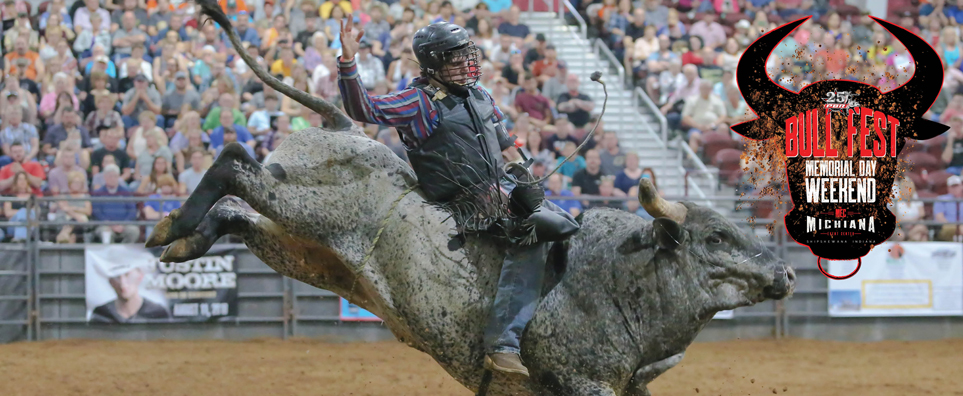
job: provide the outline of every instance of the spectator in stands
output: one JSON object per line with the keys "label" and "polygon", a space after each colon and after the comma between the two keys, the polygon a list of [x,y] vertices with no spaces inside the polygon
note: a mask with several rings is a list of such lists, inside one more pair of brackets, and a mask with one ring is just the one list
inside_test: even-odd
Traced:
{"label": "spectator in stands", "polygon": [[[100,172],[91,177],[91,185],[90,190],[96,190],[105,185],[104,172]],[[111,165],[117,166],[115,157],[111,153],[103,156],[101,163],[104,168]],[[125,180],[121,179],[119,182],[120,185],[126,187],[124,188],[129,188],[129,186]]]}
{"label": "spectator in stands", "polygon": [[[561,166],[557,173],[559,173],[566,177],[566,180],[570,180],[576,172],[586,167],[585,159],[580,155],[576,155],[577,144],[571,141],[566,141],[560,156],[556,160],[555,167]],[[566,160],[569,156],[573,157],[567,161]]]}
{"label": "spectator in stands", "polygon": [[602,146],[599,152],[601,164],[600,164],[603,174],[615,177],[625,168],[626,155],[620,147],[618,136],[614,131],[608,131],[603,134]]}
{"label": "spectator in stands", "polygon": [[747,121],[753,117],[753,114],[751,113],[745,100],[741,94],[738,86],[730,85],[725,88],[725,99],[723,102],[726,116],[723,122],[733,125]]}
{"label": "spectator in stands", "polygon": [[637,186],[642,176],[643,172],[639,165],[640,161],[637,153],[633,152],[629,152],[625,154],[625,164],[623,169],[616,174],[615,183],[616,188],[628,194],[630,189]]}
{"label": "spectator in stands", "polygon": [[712,49],[715,49],[724,45],[726,40],[727,35],[722,25],[716,22],[717,14],[713,12],[705,12],[703,16],[702,20],[694,23],[689,30],[689,35],[701,37],[705,46]]}
{"label": "spectator in stands", "polygon": [[173,127],[178,115],[184,112],[185,106],[189,109],[200,109],[200,97],[196,90],[192,89],[188,89],[188,74],[184,71],[179,71],[175,73],[175,89],[168,92],[162,98],[161,112],[165,119],[163,127],[168,128]]}
{"label": "spectator in stands", "polygon": [[[523,64],[526,70],[530,70],[533,63],[544,58],[546,56],[546,52],[548,45],[547,40],[544,34],[540,33],[536,35],[535,44],[524,53],[524,62]],[[521,45],[517,46],[521,48]]]}
{"label": "spectator in stands", "polygon": [[521,84],[525,74],[526,73],[522,53],[516,50],[513,50],[511,55],[508,60],[508,63],[501,69],[501,75],[509,89],[514,89]]}
{"label": "spectator in stands", "polygon": [[[575,196],[590,195],[599,195],[599,187],[601,179],[604,174],[601,165],[599,150],[593,149],[587,151],[585,155],[586,167],[576,172],[572,178],[571,189]],[[583,200],[581,203],[584,208],[589,206],[588,201]]]}
{"label": "spectator in stands", "polygon": [[94,176],[98,175],[105,166],[104,161],[105,157],[110,156],[121,171],[121,180],[125,182],[130,179],[133,169],[131,159],[126,150],[120,148],[120,142],[122,138],[122,132],[115,129],[111,129],[106,132],[101,139],[102,146],[96,150],[91,154],[91,172]]}
{"label": "spectator in stands", "polygon": [[71,133],[75,133],[79,134],[82,140],[80,145],[84,149],[89,150],[91,146],[89,131],[80,124],[80,114],[72,108],[66,108],[62,116],[62,123],[50,127],[46,132],[43,142],[43,150],[46,163],[52,163],[54,158],[61,143],[66,140]]}
{"label": "spectator in stands", "polygon": [[201,150],[194,150],[190,152],[190,167],[182,171],[178,177],[182,193],[188,195],[192,193],[200,182],[205,174],[209,166],[205,166],[205,151]]}
{"label": "spectator in stands", "polygon": [[951,128],[946,134],[947,139],[941,157],[942,161],[948,165],[946,171],[955,175],[960,176],[963,169],[963,115],[956,115],[951,118],[949,124]]}
{"label": "spectator in stands", "polygon": [[102,17],[98,14],[93,14],[90,19],[93,27],[84,28],[78,32],[76,40],[73,43],[73,48],[80,58],[86,58],[90,57],[96,52],[95,49],[99,44],[101,50],[100,55],[104,55],[110,51],[112,47],[112,40],[110,31],[102,27]]}
{"label": "spectator in stands", "polygon": [[946,181],[948,193],[937,197],[940,201],[933,203],[933,216],[936,221],[954,223],[963,221],[963,180],[960,176],[952,175]]}
{"label": "spectator in stands", "polygon": [[202,126],[203,131],[210,131],[217,127],[221,126],[221,119],[220,115],[222,111],[230,110],[233,115],[233,124],[242,125],[247,125],[246,119],[244,113],[239,110],[236,106],[237,101],[234,95],[229,93],[223,93],[218,98],[217,103],[218,105],[209,111]]}
{"label": "spectator in stands", "polygon": [[[92,213],[92,206],[90,201],[86,200],[73,200],[65,201],[58,201],[55,221],[70,221],[78,223],[87,223]],[[87,197],[87,178],[85,172],[78,169],[70,172],[67,176],[68,183],[67,196],[74,199]],[[77,235],[83,235],[85,226],[77,227],[73,225],[64,225],[56,238],[57,243],[77,243]]]}
{"label": "spectator in stands", "polygon": [[560,113],[564,113],[575,128],[579,129],[583,129],[588,123],[595,104],[589,96],[579,91],[580,80],[578,75],[574,74],[568,74],[566,78],[566,83],[567,91],[559,95],[557,109]]}
{"label": "spectator in stands", "polygon": [[[142,74],[137,74],[134,78],[134,87],[129,90],[124,94],[123,105],[121,109],[122,117],[125,127],[128,128],[139,125],[139,121],[132,117],[137,115],[149,110],[155,114],[159,114],[161,110],[162,99],[158,91],[149,85],[148,79]],[[163,117],[158,117],[158,120],[163,120]]]}
{"label": "spectator in stands", "polygon": [[32,125],[37,122],[37,104],[34,96],[30,89],[24,88],[24,86],[28,86],[33,82],[26,79],[21,79],[15,75],[7,75],[4,90],[0,93],[0,97],[5,99],[4,106],[1,108],[4,112],[13,107],[19,107],[21,110],[21,119]]}
{"label": "spectator in stands", "polygon": [[[158,220],[170,214],[171,211],[181,207],[181,202],[176,199],[177,183],[172,176],[166,174],[159,177],[157,182],[158,190],[147,197],[159,199],[154,201],[145,201],[142,211],[143,218],[146,220]],[[153,230],[153,226],[148,226],[145,231],[145,235],[150,235]]]}
{"label": "spectator in stands", "polygon": [[578,138],[574,136],[575,131],[570,121],[566,117],[562,116],[555,120],[555,133],[548,136],[545,140],[544,147],[552,151],[556,157],[563,156],[563,151],[567,142],[571,142],[577,145],[580,143]]}
{"label": "spectator in stands", "polygon": [[371,43],[363,39],[359,46],[357,65],[359,74],[361,77],[366,89],[372,90],[376,85],[385,81],[386,77],[386,71],[383,63],[379,57],[371,55]]}
{"label": "spectator in stands", "polygon": [[541,133],[538,131],[529,131],[526,135],[525,144],[521,149],[528,158],[532,158],[538,161],[544,161],[548,163],[553,163],[555,160],[555,153],[544,145]]}
{"label": "spectator in stands", "polygon": [[40,60],[39,54],[29,48],[27,36],[20,36],[14,42],[14,46],[13,50],[4,56],[4,70],[6,74],[16,74],[20,75],[24,78],[36,81],[39,77],[44,75],[45,69],[43,64]]}
{"label": "spectator in stands", "polygon": [[670,62],[677,59],[681,59],[679,55],[671,49],[671,42],[669,37],[665,35],[660,35],[658,39],[659,41],[659,49],[651,53],[644,63],[634,70],[635,74],[644,77],[649,74],[658,74],[669,67]]}
{"label": "spectator in stands", "polygon": [[563,177],[557,173],[550,176],[547,181],[546,198],[553,203],[574,216],[578,216],[581,213],[582,209],[581,203],[575,199],[552,199],[548,197],[574,197],[573,193],[569,190],[563,188]]}
{"label": "spectator in stands", "polygon": [[160,128],[156,126],[156,117],[154,113],[148,110],[143,112],[138,115],[138,122],[141,126],[136,126],[129,130],[128,139],[127,152],[130,157],[135,159],[142,155],[147,147],[146,135],[150,132],[157,132],[159,146],[168,146],[169,142],[166,133]]}
{"label": "spectator in stands", "polygon": [[[93,218],[98,221],[133,221],[137,219],[137,210],[134,202],[118,202],[99,202],[93,203]],[[104,179],[104,186],[95,191],[92,195],[98,197],[132,197],[131,191],[120,185],[120,171],[116,166],[108,165],[103,169]],[[121,243],[134,243],[140,238],[140,231],[138,227],[133,225],[104,225],[97,228],[97,234],[101,236],[103,243],[112,243],[115,236],[121,236]]]}
{"label": "spectator in stands", "polygon": [[92,28],[92,19],[94,14],[97,14],[100,19],[100,28],[105,31],[110,31],[110,15],[107,10],[101,8],[98,0],[84,0],[85,7],[80,8],[76,10],[73,19],[74,24],[77,29],[84,30],[88,30]]}
{"label": "spectator in stands", "polygon": [[[83,126],[90,132],[94,133],[99,139],[98,141],[102,140],[106,131],[116,131],[123,137],[125,131],[121,115],[117,111],[113,110],[116,96],[109,93],[102,93],[98,94],[94,94],[96,109],[88,114]],[[121,142],[122,147],[126,147],[126,141]]]}
{"label": "spectator in stands", "polygon": [[191,130],[186,133],[186,138],[187,143],[178,151],[175,154],[175,159],[178,172],[184,172],[186,167],[189,166],[190,154],[193,151],[200,151],[205,153],[205,168],[209,166],[212,162],[214,150],[208,148],[208,144],[202,141],[203,132],[196,130]]}
{"label": "spectator in stands", "polygon": [[516,110],[520,113],[528,113],[531,123],[535,126],[541,128],[551,124],[553,119],[552,110],[552,103],[540,93],[537,87],[538,83],[532,74],[527,72],[524,77],[524,82],[522,83],[524,90],[515,94],[515,104]]}
{"label": "spectator in stands", "polygon": [[62,94],[68,95],[71,99],[72,108],[79,108],[80,103],[73,91],[73,87],[70,81],[70,77],[65,73],[59,72],[54,75],[54,89],[44,95],[41,99],[39,111],[41,116],[45,119],[53,117],[57,104],[58,97]]}
{"label": "spectator in stands", "polygon": [[3,157],[0,157],[0,166],[8,164],[12,162],[10,147],[15,142],[19,142],[23,147],[25,151],[24,161],[33,160],[37,158],[40,146],[38,132],[34,125],[23,122],[23,110],[18,106],[6,107],[6,111],[3,120],[6,126],[0,134],[0,143],[2,143]]}
{"label": "spectator in stands", "polygon": [[906,240],[914,242],[925,242],[930,240],[929,230],[925,224],[918,223],[914,224],[910,223],[910,224],[905,225],[910,227],[906,233]]}
{"label": "spectator in stands", "polygon": [[138,0],[122,0],[120,8],[114,9],[111,13],[111,30],[115,31],[119,29],[123,26],[123,16],[129,12],[134,14],[135,20],[135,27],[141,30],[146,30],[149,17],[146,7],[138,7]]}
{"label": "spectator in stands", "polygon": [[687,139],[690,147],[694,152],[698,152],[701,145],[701,139],[702,131],[709,131],[715,129],[716,125],[724,121],[727,115],[724,104],[712,91],[712,83],[709,81],[701,81],[699,85],[699,95],[687,98],[682,113],[682,126],[689,127]]}
{"label": "spectator in stands", "polygon": [[[625,209],[629,212],[650,221],[655,219],[644,210],[641,206],[638,199],[629,199],[625,201]],[[632,197],[638,197],[638,186],[636,185],[629,189],[627,196]]]}
{"label": "spectator in stands", "polygon": [[47,189],[52,195],[67,194],[70,190],[70,184],[69,175],[73,172],[80,172],[84,177],[84,186],[88,185],[86,178],[86,173],[80,163],[80,155],[79,150],[71,145],[62,145],[56,156],[54,164],[47,176]]}
{"label": "spectator in stands", "polygon": [[0,191],[7,195],[11,194],[7,192],[16,184],[15,175],[22,172],[25,173],[28,184],[32,189],[32,192],[36,195],[40,195],[42,185],[46,177],[43,167],[36,161],[27,159],[25,147],[19,142],[15,142],[9,146],[11,162],[0,169]]}
{"label": "spectator in stands", "polygon": [[923,202],[918,201],[919,197],[915,184],[910,177],[903,177],[899,179],[894,187],[894,194],[892,200],[887,206],[896,216],[897,222],[911,222],[923,220],[925,216],[925,210]]}
{"label": "spectator in stands", "polygon": [[555,45],[548,44],[545,49],[545,56],[541,59],[536,61],[531,64],[532,73],[540,84],[544,84],[549,79],[557,75],[558,73],[559,65],[564,62],[558,60]]}
{"label": "spectator in stands", "polygon": [[232,128],[236,134],[236,141],[244,143],[253,149],[256,144],[256,141],[247,128],[242,125],[234,124],[230,113],[221,112],[220,117],[220,122],[221,126],[213,129],[210,135],[210,147],[218,151],[226,144],[228,143],[224,138],[225,128]]}
{"label": "spectator in stands", "polygon": [[258,110],[251,114],[250,118],[247,125],[249,132],[256,136],[262,137],[273,129],[276,129],[276,119],[285,113],[279,111],[279,102],[277,96],[271,95],[264,98],[265,105],[263,109]]}
{"label": "spectator in stands", "polygon": [[[5,195],[11,196],[18,201],[5,201],[3,204],[3,212],[5,217],[11,222],[26,222],[31,219],[36,219],[36,213],[28,213],[27,205],[33,191],[28,179],[28,174],[22,170],[17,172],[10,178],[13,182],[9,192]],[[6,234],[12,237],[12,242],[16,243],[26,241],[28,237],[28,228],[24,226],[17,227],[6,227]]]}
{"label": "spectator in stands", "polygon": [[[144,183],[149,178],[154,176],[159,165],[156,163],[158,158],[163,158],[165,162],[163,168],[168,174],[170,171],[170,166],[173,162],[173,155],[168,147],[160,144],[160,139],[163,134],[155,129],[144,134],[147,148],[136,157],[135,165],[134,178],[135,182],[130,185],[134,190],[140,190],[140,184]],[[156,182],[156,177],[154,177],[154,182]]]}
{"label": "spectator in stands", "polygon": [[116,57],[112,60],[117,63],[130,56],[135,45],[143,45],[147,39],[147,34],[137,27],[137,18],[133,12],[128,11],[123,13],[121,20],[121,27],[113,32],[112,38],[113,52]]}
{"label": "spectator in stands", "polygon": [[641,36],[632,40],[626,39],[626,51],[624,59],[624,65],[627,70],[632,70],[642,65],[649,57],[653,53],[659,50],[659,39],[657,35],[657,31],[654,25],[646,25]]}
{"label": "spectator in stands", "polygon": [[[238,141],[238,136],[237,129],[238,125],[234,125],[228,126],[222,128],[222,134],[223,144],[216,147],[212,145],[215,149],[215,153],[214,158],[216,159],[222,151],[224,147],[228,144]],[[256,155],[253,149],[252,145],[246,144],[241,144],[241,145],[251,157],[256,158]]]}
{"label": "spectator in stands", "polygon": [[[624,197],[625,193],[622,192],[614,187],[614,182],[615,176],[607,175],[601,177],[598,187],[599,189],[598,196],[604,198],[609,198]],[[602,200],[589,201],[588,209],[601,207],[605,207],[615,209],[622,209],[624,204],[624,200],[606,199]]]}
{"label": "spectator in stands", "polygon": [[520,10],[517,5],[513,5],[509,8],[507,21],[504,21],[499,25],[498,30],[499,34],[510,36],[515,38],[515,44],[517,47],[521,47],[525,44],[529,43],[535,38],[528,26],[519,22]]}

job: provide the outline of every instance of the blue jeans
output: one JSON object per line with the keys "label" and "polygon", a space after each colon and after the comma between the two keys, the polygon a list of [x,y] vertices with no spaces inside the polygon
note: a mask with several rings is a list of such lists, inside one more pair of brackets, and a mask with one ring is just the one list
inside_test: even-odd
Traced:
{"label": "blue jeans", "polygon": [[[28,237],[28,232],[27,227],[17,226],[19,227],[7,227],[7,234],[13,235],[13,240],[26,240]],[[25,222],[29,220],[28,215],[28,210],[25,208],[20,208],[13,217],[11,217],[9,221],[14,222]],[[36,217],[36,211],[29,216],[32,217]]]}
{"label": "blue jeans", "polygon": [[[508,250],[502,266],[490,319],[485,334],[485,345],[487,353],[520,353],[520,340],[527,323],[531,320],[540,299],[545,266],[551,242],[540,242],[526,246],[512,246]],[[548,200],[543,200],[543,207],[571,218],[569,214]],[[509,191],[515,186],[509,182],[506,186],[503,182],[503,187]]]}

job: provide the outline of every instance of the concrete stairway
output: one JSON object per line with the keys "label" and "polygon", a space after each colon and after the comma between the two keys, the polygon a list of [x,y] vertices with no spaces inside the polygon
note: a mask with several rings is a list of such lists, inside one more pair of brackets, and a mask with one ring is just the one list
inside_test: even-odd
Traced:
{"label": "concrete stairway", "polygon": [[[642,100],[620,80],[616,58],[606,56],[604,46],[588,40],[578,26],[568,26],[556,13],[548,12],[522,13],[521,20],[535,33],[543,33],[551,44],[556,46],[560,58],[566,62],[570,72],[580,76],[582,82],[580,90],[594,99],[596,106],[595,114],[600,113],[604,96],[601,85],[590,81],[589,76],[596,71],[601,72],[609,94],[608,102],[604,119],[606,130],[617,132],[622,149],[639,153],[642,168],[651,167],[656,175],[658,185],[667,197],[681,197],[686,195],[686,167],[701,169],[687,158],[684,162],[685,153],[678,147],[678,141],[670,142],[663,141],[660,120],[645,107]],[[717,183],[707,177],[694,175],[689,178],[688,199],[704,205],[711,203],[698,199],[716,195]],[[711,206],[732,207],[727,202]]]}

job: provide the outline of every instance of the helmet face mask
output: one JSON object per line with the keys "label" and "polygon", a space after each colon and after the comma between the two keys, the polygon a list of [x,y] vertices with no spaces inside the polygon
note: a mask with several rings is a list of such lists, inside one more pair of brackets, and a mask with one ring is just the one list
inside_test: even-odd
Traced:
{"label": "helmet face mask", "polygon": [[453,85],[470,87],[475,85],[479,79],[481,75],[478,59],[479,50],[470,40],[469,43],[461,48],[451,50],[435,55],[440,66],[438,70],[426,70],[441,82]]}

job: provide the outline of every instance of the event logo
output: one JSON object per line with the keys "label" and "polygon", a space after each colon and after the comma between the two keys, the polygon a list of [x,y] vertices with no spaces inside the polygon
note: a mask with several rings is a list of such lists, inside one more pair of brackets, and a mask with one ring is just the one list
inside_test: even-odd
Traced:
{"label": "event logo", "polygon": [[926,140],[945,132],[948,126],[921,118],[939,94],[943,79],[942,62],[933,48],[925,41],[903,28],[878,18],[872,18],[896,37],[908,50],[915,69],[897,71],[913,75],[903,85],[885,94],[872,85],[850,80],[822,80],[808,85],[797,94],[772,81],[766,70],[767,59],[779,42],[810,17],[785,24],[762,36],[746,49],[738,64],[737,83],[748,105],[759,118],[732,126],[733,130],[749,140],[772,142],[761,156],[771,155],[774,150],[785,156],[786,175],[793,208],[785,217],[786,232],[798,243],[810,248],[823,274],[834,279],[844,279],[856,274],[859,266],[849,275],[833,276],[823,270],[820,260],[861,260],[872,248],[888,239],[896,228],[895,216],[885,206],[892,199],[892,185],[898,170],[897,158],[907,139]]}

